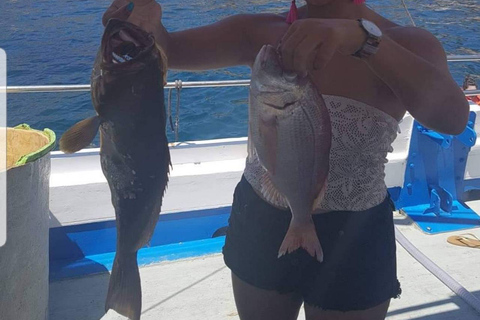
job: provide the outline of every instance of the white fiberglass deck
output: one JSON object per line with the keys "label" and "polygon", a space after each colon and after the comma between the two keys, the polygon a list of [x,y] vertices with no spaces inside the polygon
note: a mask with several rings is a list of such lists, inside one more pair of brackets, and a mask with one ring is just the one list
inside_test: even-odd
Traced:
{"label": "white fiberglass deck", "polygon": [[[211,320],[238,319],[231,287],[230,270],[224,265],[222,255],[218,254],[197,258],[168,262],[141,268],[143,300],[142,320],[164,319],[201,320],[207,319]],[[392,320],[414,319],[419,320],[472,320],[479,319],[480,315],[452,292],[405,251],[401,246],[397,244],[398,277],[402,285],[403,292],[400,299],[392,300],[387,319]],[[104,315],[103,311],[109,273],[50,283],[50,320],[61,320],[126,319],[111,311]],[[449,245],[445,239],[451,234],[426,235],[410,224],[409,219],[396,213],[395,219],[397,227],[426,255],[480,299],[480,250]],[[480,202],[469,204],[480,212]],[[474,229],[470,231],[480,238],[480,229]],[[304,319],[304,315],[300,314],[299,319]]]}

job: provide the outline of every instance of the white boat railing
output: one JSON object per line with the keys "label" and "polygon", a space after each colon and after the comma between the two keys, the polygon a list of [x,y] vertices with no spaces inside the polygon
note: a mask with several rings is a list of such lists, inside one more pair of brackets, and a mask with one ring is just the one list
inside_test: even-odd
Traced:
{"label": "white boat railing", "polygon": [[[6,91],[8,93],[34,93],[45,92],[49,93],[58,92],[79,92],[90,91],[90,84],[85,84],[83,85],[55,85],[33,86],[7,86]],[[249,86],[251,80],[235,80],[213,81],[195,81],[183,82],[180,80],[173,82],[169,82],[165,85],[165,89],[188,88],[200,88],[223,87],[245,86]]]}
{"label": "white boat railing", "polygon": [[[6,86],[6,93],[35,93],[44,92],[48,93],[61,92],[77,92],[90,91],[90,84],[84,84],[80,85],[54,85],[32,86]],[[168,82],[164,89],[202,88],[226,87],[245,86],[249,86],[250,80],[247,79],[243,80],[234,80],[212,81],[194,81],[182,82],[180,79],[173,82]],[[480,54],[476,55],[451,55],[447,56],[447,62],[480,62]],[[464,92],[468,96],[480,95],[480,90],[470,90]]]}
{"label": "white boat railing", "polygon": [[[6,91],[8,93],[43,93],[66,92],[86,92],[90,91],[90,85],[86,84],[84,85],[55,85],[33,86],[7,86]],[[183,82],[179,81],[175,82],[168,82],[164,89],[175,89],[179,87],[178,83],[181,83],[181,89],[192,88],[210,88],[221,87],[250,86],[250,80],[230,80],[228,81],[199,81]],[[471,96],[480,95],[480,90],[466,90],[464,92],[466,96]]]}
{"label": "white boat railing", "polygon": [[[245,79],[243,80],[202,81],[190,81],[182,82],[182,80],[176,80],[173,82],[169,82],[165,85],[165,89],[168,89],[167,115],[169,119],[170,125],[172,130],[175,134],[175,141],[178,141],[180,95],[181,89],[194,88],[208,88],[231,87],[246,87],[250,85],[250,79]],[[83,84],[79,85],[53,85],[31,86],[8,86],[5,88],[0,88],[0,90],[10,94],[15,93],[47,93],[70,92],[88,92],[91,88],[90,84]],[[447,62],[480,62],[480,54],[478,55],[451,55],[447,56]],[[176,90],[176,111],[175,122],[172,118],[172,91]],[[467,96],[473,96],[480,95],[480,90],[467,90],[463,92]]]}

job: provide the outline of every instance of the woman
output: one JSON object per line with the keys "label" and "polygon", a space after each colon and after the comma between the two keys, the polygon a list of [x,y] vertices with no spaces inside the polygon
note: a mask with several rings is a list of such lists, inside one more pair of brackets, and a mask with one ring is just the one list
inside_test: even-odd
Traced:
{"label": "woman", "polygon": [[401,292],[396,276],[395,244],[392,211],[383,179],[386,156],[396,135],[398,123],[407,111],[427,127],[448,134],[459,134],[465,127],[468,115],[468,105],[461,90],[449,74],[445,54],[438,40],[428,32],[418,28],[400,26],[382,17],[357,0],[307,0],[307,5],[298,10],[298,20],[286,22],[285,16],[270,14],[235,15],[211,25],[169,34],[161,24],[162,7],[153,0],[134,0],[134,4],[116,0],[104,15],[104,24],[111,18],[126,19],[152,33],[166,52],[170,69],[203,70],[240,65],[252,66],[259,49],[266,44],[277,46],[285,69],[309,76],[323,95],[331,117],[333,134],[328,185],[324,199],[312,216],[324,253],[324,260],[321,264],[301,249],[277,259],[277,253],[289,224],[291,213],[277,208],[274,203],[267,203],[257,195],[259,184],[257,173],[262,167],[247,164],[243,178],[236,188],[224,253],[225,262],[232,271],[233,290],[240,318],[244,320],[266,319],[295,320],[304,301],[307,320],[350,319],[384,319],[391,299]]}

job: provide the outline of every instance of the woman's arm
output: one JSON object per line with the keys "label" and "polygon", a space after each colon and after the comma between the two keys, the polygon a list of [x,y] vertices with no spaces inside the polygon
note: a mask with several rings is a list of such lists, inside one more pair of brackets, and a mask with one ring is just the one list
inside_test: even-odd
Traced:
{"label": "woman's arm", "polygon": [[461,89],[453,79],[448,69],[446,55],[439,41],[427,31],[418,28],[408,27],[394,28],[386,32],[382,40],[379,51],[366,62],[372,71],[388,85],[412,116],[429,128],[448,134],[458,134],[463,131],[468,120],[469,106]]}
{"label": "woman's arm", "polygon": [[253,28],[252,24],[260,20],[251,15],[240,15],[232,16],[210,25],[177,32],[169,33],[161,23],[162,11],[160,4],[153,0],[134,0],[130,3],[126,0],[115,0],[105,13],[102,20],[105,25],[109,19],[114,18],[125,20],[139,26],[154,35],[156,40],[165,51],[167,56],[170,69],[197,70],[213,69],[237,65],[247,65],[251,63],[252,50],[250,41],[247,36],[247,28]]}
{"label": "woman's arm", "polygon": [[[235,15],[210,25],[200,27],[177,32],[169,33],[162,27],[162,33],[160,43],[165,47],[169,61],[169,68],[173,69],[192,70],[199,70],[214,69],[238,65],[248,65],[250,62],[250,48],[245,26],[253,20],[249,15]],[[163,38],[167,40],[162,43]]]}
{"label": "woman's arm", "polygon": [[[416,28],[397,27],[386,31],[377,53],[366,60],[370,68],[393,92],[406,109],[419,121],[429,128],[448,134],[459,134],[464,130],[468,117],[469,106],[461,90],[452,78],[447,67],[446,57],[441,45],[435,37],[426,31]],[[336,52],[348,56],[357,51],[365,41],[366,35],[356,20],[332,19],[304,19],[296,22],[292,25],[282,40],[281,50],[284,67],[304,74],[309,70],[323,68]]]}

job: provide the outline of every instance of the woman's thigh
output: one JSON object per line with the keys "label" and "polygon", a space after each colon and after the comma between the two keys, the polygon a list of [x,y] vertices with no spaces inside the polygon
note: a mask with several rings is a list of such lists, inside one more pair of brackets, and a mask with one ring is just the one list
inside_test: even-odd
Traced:
{"label": "woman's thigh", "polygon": [[302,299],[298,294],[292,293],[281,294],[273,290],[266,290],[255,287],[243,281],[232,273],[232,283],[236,306],[241,320],[296,320],[298,316],[300,308],[302,304]]}
{"label": "woman's thigh", "polygon": [[346,312],[325,310],[309,305],[305,304],[305,310],[306,320],[383,320],[385,319],[390,302],[390,298],[389,300],[383,303],[372,308],[366,310],[354,311],[350,311]]}

